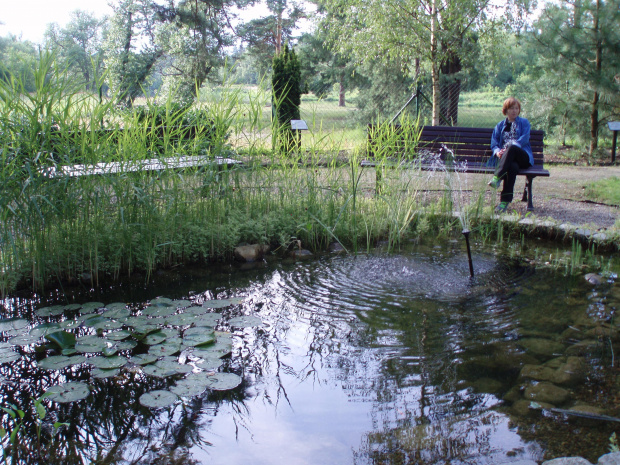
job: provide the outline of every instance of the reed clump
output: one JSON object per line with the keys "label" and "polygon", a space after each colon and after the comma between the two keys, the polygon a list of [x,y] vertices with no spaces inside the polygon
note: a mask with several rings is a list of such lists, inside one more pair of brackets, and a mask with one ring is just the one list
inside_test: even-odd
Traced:
{"label": "reed clump", "polygon": [[[270,93],[264,88],[248,93],[241,87],[225,83],[215,91],[204,90],[195,105],[185,108],[174,104],[174,98],[132,109],[116,109],[113,98],[100,98],[77,89],[56,66],[52,55],[42,52],[35,71],[36,91],[28,94],[17,76],[0,82],[0,293],[5,294],[22,285],[37,288],[77,278],[95,285],[141,272],[147,275],[160,268],[230,259],[237,244],[262,243],[284,250],[294,237],[306,248],[320,251],[336,240],[352,251],[367,248],[386,238],[394,248],[403,240],[431,230],[452,228],[452,216],[426,215],[423,194],[429,174],[403,164],[412,160],[416,141],[416,121],[405,121],[402,126],[410,125],[409,139],[384,128],[385,148],[374,154],[384,175],[380,193],[370,184],[371,173],[359,167],[361,159],[367,155],[365,146],[349,151],[343,163],[342,143],[312,121],[302,143],[271,151],[269,112]],[[118,168],[113,174],[71,175],[76,165],[85,170],[112,163]],[[178,161],[191,156],[211,161],[178,169]],[[243,166],[230,167],[216,163],[217,157],[232,157],[243,161]],[[169,169],[136,169],[146,160],[157,160]]]}

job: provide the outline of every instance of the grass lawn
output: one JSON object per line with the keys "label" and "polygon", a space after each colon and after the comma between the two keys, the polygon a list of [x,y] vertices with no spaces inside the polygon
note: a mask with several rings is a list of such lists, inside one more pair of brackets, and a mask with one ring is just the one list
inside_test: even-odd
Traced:
{"label": "grass lawn", "polygon": [[611,205],[620,205],[620,178],[614,176],[609,178],[594,182],[587,185],[585,193],[589,200]]}

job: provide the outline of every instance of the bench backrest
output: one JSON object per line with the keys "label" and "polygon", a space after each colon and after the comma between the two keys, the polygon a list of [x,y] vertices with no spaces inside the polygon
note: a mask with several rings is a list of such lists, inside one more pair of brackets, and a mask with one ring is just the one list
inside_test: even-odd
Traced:
{"label": "bench backrest", "polygon": [[[466,161],[470,164],[486,162],[492,155],[490,144],[493,128],[478,128],[443,126],[423,126],[416,150],[427,149],[440,154],[440,148],[445,146],[453,152],[459,161]],[[534,158],[534,166],[543,167],[544,130],[530,130],[530,142]],[[371,148],[373,143],[371,134],[378,126],[369,126],[369,140]],[[395,127],[398,132],[399,125]]]}

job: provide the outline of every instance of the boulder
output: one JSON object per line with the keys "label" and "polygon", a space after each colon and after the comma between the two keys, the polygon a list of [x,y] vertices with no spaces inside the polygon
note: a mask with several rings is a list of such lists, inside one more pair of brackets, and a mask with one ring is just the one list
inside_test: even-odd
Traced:
{"label": "boulder", "polygon": [[551,460],[542,462],[542,465],[593,465],[589,461],[581,457],[561,457],[563,458],[558,458]]}
{"label": "boulder", "polygon": [[563,354],[565,348],[563,344],[549,339],[541,338],[525,338],[518,341],[518,344],[526,350],[530,354],[550,357]]}
{"label": "boulder", "polygon": [[289,254],[292,258],[299,259],[309,258],[313,257],[313,254],[309,251],[305,249],[293,249]]}
{"label": "boulder", "polygon": [[245,245],[239,246],[234,249],[234,253],[237,258],[243,261],[248,262],[253,262],[263,258],[261,257],[271,249],[268,245],[258,244],[254,244],[250,245]]}
{"label": "boulder", "polygon": [[540,404],[545,403],[551,404],[555,406],[562,405],[571,399],[571,395],[569,391],[548,382],[541,382],[526,388],[524,395],[525,400],[534,401]]}
{"label": "boulder", "polygon": [[551,404],[541,402],[537,402],[540,407],[538,408],[534,408],[531,406],[532,402],[528,400],[521,399],[516,401],[511,407],[512,412],[517,416],[521,417],[525,417],[540,414],[540,408],[545,409],[549,409],[555,407]]}
{"label": "boulder", "polygon": [[605,279],[599,275],[594,273],[589,273],[585,275],[585,280],[594,285],[599,285],[605,283]]}
{"label": "boulder", "polygon": [[602,456],[598,459],[597,465],[620,465],[620,452],[612,452],[614,453],[609,453]]}

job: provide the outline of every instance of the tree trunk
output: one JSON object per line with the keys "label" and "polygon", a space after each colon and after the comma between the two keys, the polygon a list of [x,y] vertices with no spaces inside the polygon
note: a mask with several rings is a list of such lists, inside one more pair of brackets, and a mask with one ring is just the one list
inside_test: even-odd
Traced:
{"label": "tree trunk", "polygon": [[276,50],[276,55],[280,53],[281,49],[282,41],[282,10],[279,10],[277,14],[276,35],[276,42],[275,46]]}
{"label": "tree trunk", "polygon": [[[595,84],[598,84],[602,70],[602,38],[600,37],[599,24],[600,4],[600,0],[597,0],[594,18],[593,30],[596,40],[595,73],[597,77]],[[599,94],[598,90],[595,90],[592,102],[592,107],[590,119],[591,126],[590,130],[591,136],[589,155],[592,156],[598,147],[598,132],[599,116],[598,114]]]}
{"label": "tree trunk", "polygon": [[450,125],[457,125],[458,121],[458,108],[460,95],[461,79],[451,77],[461,71],[462,67],[460,59],[455,53],[449,52],[445,61],[441,67],[441,72],[444,77],[444,82],[441,83],[441,98],[440,105],[441,113]]}
{"label": "tree trunk", "polygon": [[344,107],[346,106],[345,97],[345,92],[346,92],[344,84],[344,76],[340,76],[339,87],[339,107]]}

